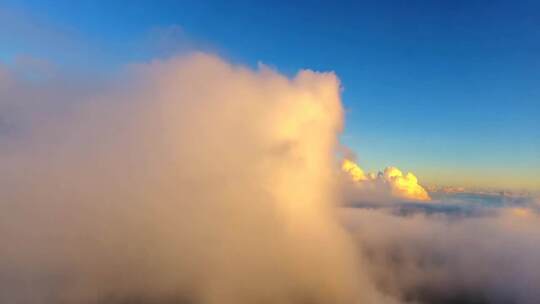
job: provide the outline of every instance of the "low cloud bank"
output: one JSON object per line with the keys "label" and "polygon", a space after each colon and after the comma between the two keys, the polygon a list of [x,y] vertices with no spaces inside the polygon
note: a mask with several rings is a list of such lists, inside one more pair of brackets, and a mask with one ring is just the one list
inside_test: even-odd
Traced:
{"label": "low cloud bank", "polygon": [[443,212],[432,214],[419,212],[405,215],[395,213],[388,209],[347,208],[342,210],[342,220],[356,238],[369,275],[383,292],[394,296],[408,303],[538,303],[540,299],[540,292],[537,287],[540,280],[540,215],[528,208],[515,208],[505,207],[473,216],[459,216]]}

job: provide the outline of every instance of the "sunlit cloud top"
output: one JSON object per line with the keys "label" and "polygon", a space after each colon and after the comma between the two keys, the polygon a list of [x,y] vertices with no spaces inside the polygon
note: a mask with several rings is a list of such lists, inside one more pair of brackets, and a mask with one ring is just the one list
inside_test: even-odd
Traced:
{"label": "sunlit cloud top", "polygon": [[361,167],[354,162],[348,159],[344,159],[342,163],[342,170],[348,174],[357,187],[365,187],[377,190],[386,189],[390,192],[391,196],[399,199],[419,201],[429,201],[431,199],[427,191],[419,184],[416,176],[412,173],[403,174],[403,172],[397,168],[392,166],[388,167],[382,172],[365,174]]}

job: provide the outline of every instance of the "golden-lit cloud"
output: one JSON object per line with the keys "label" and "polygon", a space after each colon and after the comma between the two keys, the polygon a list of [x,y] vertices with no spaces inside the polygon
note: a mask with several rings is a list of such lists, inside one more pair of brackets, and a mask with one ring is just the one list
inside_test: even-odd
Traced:
{"label": "golden-lit cloud", "polygon": [[342,165],[342,170],[348,173],[353,180],[358,182],[366,180],[367,178],[363,170],[357,164],[350,160],[346,159],[344,159]]}
{"label": "golden-lit cloud", "polygon": [[0,193],[0,240],[7,245],[0,258],[0,303],[13,303],[112,303],[158,303],[169,302],[213,304],[254,303],[386,303],[373,285],[359,269],[356,254],[346,232],[334,216],[334,206],[339,204],[334,165],[335,151],[343,123],[339,81],[333,73],[318,73],[304,69],[291,79],[265,67],[255,70],[231,64],[213,55],[196,53],[180,57],[131,66],[112,83],[86,91],[58,82],[37,86],[24,82],[3,90],[4,81],[0,77],[0,108],[17,108],[21,115],[11,116],[12,127],[18,130],[16,138],[0,135]]}
{"label": "golden-lit cloud", "polygon": [[355,183],[355,186],[372,191],[389,191],[392,197],[405,200],[424,201],[429,201],[431,199],[427,191],[419,184],[416,176],[412,173],[403,174],[402,171],[395,167],[389,167],[385,168],[384,172],[365,174],[361,167],[354,162],[348,159],[344,159],[342,163],[342,170],[348,174]]}
{"label": "golden-lit cloud", "polygon": [[392,193],[397,197],[421,201],[426,201],[430,200],[430,197],[425,189],[419,184],[417,179],[415,175],[409,172],[405,175],[398,169],[394,167],[387,167],[384,171],[384,179],[392,185]]}

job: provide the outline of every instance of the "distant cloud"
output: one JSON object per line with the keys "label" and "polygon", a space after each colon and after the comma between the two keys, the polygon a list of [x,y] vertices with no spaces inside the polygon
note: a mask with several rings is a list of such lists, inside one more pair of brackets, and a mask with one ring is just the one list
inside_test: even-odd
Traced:
{"label": "distant cloud", "polygon": [[428,201],[431,199],[428,193],[419,183],[415,175],[411,173],[403,174],[397,167],[389,167],[385,168],[384,172],[365,174],[363,170],[355,163],[348,159],[344,159],[342,165],[342,170],[349,175],[353,182],[349,186],[349,192],[356,193],[348,198],[354,200],[354,195],[357,195],[360,200],[367,196],[385,196],[403,200],[422,201]]}

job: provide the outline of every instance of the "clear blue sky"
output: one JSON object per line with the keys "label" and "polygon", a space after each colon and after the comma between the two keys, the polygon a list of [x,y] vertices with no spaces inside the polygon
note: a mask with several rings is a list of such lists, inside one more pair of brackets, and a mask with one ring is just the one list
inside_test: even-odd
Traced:
{"label": "clear blue sky", "polygon": [[20,1],[0,0],[0,60],[9,61],[21,54],[43,58],[67,65],[85,65],[100,69],[190,49],[210,50],[236,62],[254,66],[260,61],[290,75],[300,68],[335,71],[344,85],[343,99],[347,110],[346,130],[341,140],[358,153],[360,164],[371,171],[394,165],[417,174],[424,183],[434,183],[540,189],[540,1],[374,1],[328,2],[304,1],[298,3],[261,1],[68,1],[60,0],[38,1]]}

